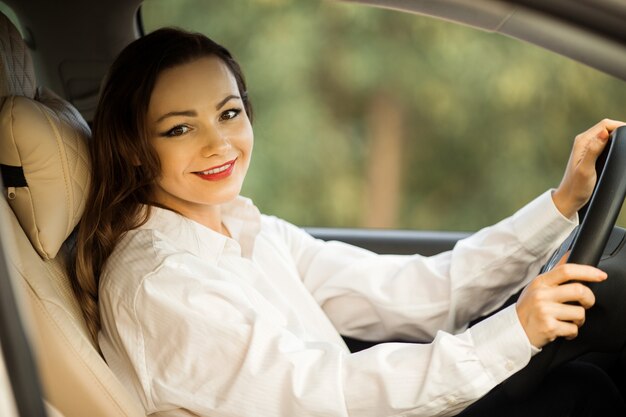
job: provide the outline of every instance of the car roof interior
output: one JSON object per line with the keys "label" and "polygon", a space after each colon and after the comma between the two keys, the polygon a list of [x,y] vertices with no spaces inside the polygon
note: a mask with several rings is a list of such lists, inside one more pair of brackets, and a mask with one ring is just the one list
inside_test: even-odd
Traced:
{"label": "car roof interior", "polygon": [[[142,30],[137,14],[141,4],[141,0],[109,0],[105,2],[76,0],[53,2],[45,0],[4,0],[18,15],[26,41],[33,53],[37,75],[41,83],[67,99],[89,120],[95,108],[100,81],[117,53],[128,43],[141,34]],[[366,4],[431,16],[520,39],[564,55],[619,78],[626,79],[626,52],[619,18],[626,15],[626,5],[614,0],[577,1],[571,0],[554,0],[550,2],[530,0],[345,0],[349,2]]]}

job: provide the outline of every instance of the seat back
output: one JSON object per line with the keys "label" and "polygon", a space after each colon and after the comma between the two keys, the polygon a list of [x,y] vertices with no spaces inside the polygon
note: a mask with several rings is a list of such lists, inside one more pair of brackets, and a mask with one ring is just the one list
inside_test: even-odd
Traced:
{"label": "seat back", "polygon": [[7,237],[7,258],[17,283],[26,315],[27,330],[33,343],[46,402],[66,417],[145,416],[140,403],[128,393],[103,360],[89,335],[78,303],[65,270],[66,240],[78,222],[83,210],[89,182],[87,142],[90,135],[89,128],[78,112],[68,103],[44,89],[36,87],[35,76],[28,50],[16,28],[4,15],[0,14],[0,156],[5,198],[0,198],[0,215],[14,235]]}

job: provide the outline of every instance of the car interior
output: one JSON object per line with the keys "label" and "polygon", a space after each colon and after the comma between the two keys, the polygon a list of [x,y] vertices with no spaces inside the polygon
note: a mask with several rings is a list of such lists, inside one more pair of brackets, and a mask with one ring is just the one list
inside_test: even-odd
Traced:
{"label": "car interior", "polygon": [[[8,190],[7,199],[2,199],[2,209],[8,219],[15,238],[15,244],[7,247],[8,257],[11,261],[24,297],[30,301],[29,317],[37,354],[39,371],[50,407],[58,409],[63,415],[120,416],[142,415],[141,407],[130,397],[108,368],[88,334],[78,305],[67,277],[63,271],[63,255],[61,247],[79,219],[89,178],[86,141],[90,133],[86,122],[73,107],[44,88],[38,87],[28,51],[16,29],[6,17],[2,16],[3,48],[2,54],[8,63],[3,74],[4,119],[2,138],[2,166],[21,167],[19,174],[5,176],[4,181]],[[21,186],[25,180],[29,187]]]}
{"label": "car interior", "polygon": [[[135,18],[140,0],[102,2],[70,0],[55,2],[40,0],[12,0],[5,2],[20,16],[21,32],[5,14],[0,14],[0,129],[0,161],[5,198],[0,199],[2,244],[9,274],[4,279],[12,284],[20,317],[12,317],[12,321],[25,329],[29,346],[15,349],[32,351],[47,416],[79,417],[144,416],[139,400],[132,397],[110,370],[90,337],[64,267],[72,232],[80,219],[89,182],[89,158],[86,144],[90,136],[89,121],[95,109],[101,79],[118,51],[142,33],[140,21]],[[542,2],[522,1],[464,1],[360,0],[355,2],[429,15],[522,39],[569,56],[622,79],[626,79],[626,34],[623,30],[626,6],[606,1],[606,9],[583,2],[570,9],[571,1],[556,1],[569,12],[564,14]],[[339,239],[381,252],[434,254],[452,247],[466,233],[382,232],[315,228],[311,233],[324,239]],[[7,354],[9,347],[3,337],[5,362],[15,390],[16,363]],[[17,401],[18,415],[39,415],[25,411],[27,406]],[[91,35],[90,42],[77,42],[83,32]],[[582,27],[579,21],[585,13],[588,18]],[[134,25],[118,25],[119,21],[134,22]],[[37,51],[36,62],[30,57],[33,49]],[[49,69],[36,74],[35,67]],[[68,49],[75,58],[68,60]],[[98,31],[88,30],[97,24]]]}

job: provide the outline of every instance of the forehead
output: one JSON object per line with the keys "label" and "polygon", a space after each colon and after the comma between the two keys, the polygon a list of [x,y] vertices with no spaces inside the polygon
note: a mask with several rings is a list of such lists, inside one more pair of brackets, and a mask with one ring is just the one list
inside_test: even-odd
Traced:
{"label": "forehead", "polygon": [[151,95],[148,112],[149,118],[157,117],[161,114],[177,110],[198,109],[207,106],[213,106],[228,95],[239,95],[236,80],[227,65],[219,58],[215,56],[201,58],[175,67],[169,68],[160,73],[157,79]]}

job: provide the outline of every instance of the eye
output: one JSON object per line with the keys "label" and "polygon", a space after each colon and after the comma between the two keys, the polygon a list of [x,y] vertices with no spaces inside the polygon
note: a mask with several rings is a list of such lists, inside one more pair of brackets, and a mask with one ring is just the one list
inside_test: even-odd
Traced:
{"label": "eye", "polygon": [[185,125],[177,125],[163,134],[162,133],[163,136],[172,137],[181,136],[185,134],[190,131],[189,127]]}
{"label": "eye", "polygon": [[241,109],[231,109],[224,111],[220,116],[220,120],[229,120],[234,118],[241,113]]}

